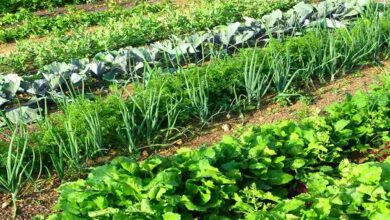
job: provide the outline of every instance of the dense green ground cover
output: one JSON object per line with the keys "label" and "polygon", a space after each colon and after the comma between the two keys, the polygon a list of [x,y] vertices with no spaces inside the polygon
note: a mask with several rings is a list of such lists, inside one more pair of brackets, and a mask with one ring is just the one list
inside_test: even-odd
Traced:
{"label": "dense green ground cover", "polygon": [[[22,73],[29,70],[36,70],[55,61],[59,62],[64,61],[69,62],[74,59],[92,56],[99,52],[117,49],[127,46],[138,46],[162,39],[166,39],[172,35],[178,35],[202,30],[231,22],[242,20],[244,16],[249,16],[257,18],[275,9],[285,9],[294,5],[298,1],[294,0],[272,1],[265,0],[245,1],[232,0],[224,1],[203,1],[196,3],[191,9],[177,7],[172,4],[161,4],[145,7],[139,7],[139,10],[133,10],[131,14],[117,19],[111,19],[102,27],[110,27],[108,28],[102,28],[92,31],[88,31],[86,27],[74,28],[71,34],[64,36],[61,30],[58,34],[52,33],[53,35],[40,42],[29,40],[18,43],[17,50],[10,54],[0,57],[0,61],[1,71]],[[254,5],[258,5],[258,7],[251,7]]]}
{"label": "dense green ground cover", "polygon": [[163,4],[152,5],[148,4],[144,4],[129,8],[114,7],[110,10],[104,11],[89,12],[70,7],[68,8],[66,13],[52,16],[45,16],[37,15],[32,12],[25,10],[19,12],[15,14],[7,14],[0,18],[0,43],[7,43],[12,42],[30,37],[44,36],[56,34],[57,35],[64,35],[68,32],[81,27],[87,27],[99,25],[100,26],[105,26],[109,21],[111,22],[121,20],[128,16],[134,16],[134,12],[139,14],[144,13],[159,12],[165,8]]}
{"label": "dense green ground cover", "polygon": [[307,219],[334,219],[342,217],[348,217],[352,219],[370,219],[375,220],[388,219],[390,216],[389,186],[388,185],[390,178],[390,158],[382,163],[374,162],[358,165],[345,162],[341,163],[336,172],[329,172],[329,170],[324,172],[311,173],[303,180],[306,184],[308,193],[302,194],[292,199],[285,199],[277,205],[266,211],[264,210],[250,213],[246,219],[287,219],[293,217],[297,217]]}
{"label": "dense green ground cover", "polygon": [[[346,159],[354,152],[365,152],[369,149],[384,147],[390,140],[390,78],[387,74],[381,86],[375,86],[370,93],[357,93],[354,97],[348,96],[344,102],[333,105],[326,109],[325,116],[314,116],[298,122],[286,121],[241,130],[239,137],[224,137],[221,142],[211,147],[206,147],[196,150],[183,149],[176,155],[168,157],[153,156],[141,162],[129,158],[121,157],[113,160],[111,164],[95,168],[86,179],[64,184],[60,187],[60,196],[57,209],[62,212],[51,217],[53,219],[95,218],[106,219],[222,219],[293,219],[297,218],[312,219],[346,218],[359,219],[384,219],[390,216],[389,182],[390,178],[390,158],[382,163],[374,162],[358,165],[349,163]],[[362,154],[370,159],[369,155]]]}
{"label": "dense green ground cover", "polygon": [[75,4],[91,2],[95,2],[95,0],[32,0],[34,1],[28,0],[1,0],[0,3],[0,15],[4,13],[12,13],[16,12],[21,9],[26,9],[32,11],[40,9],[51,9],[55,7],[62,6],[70,4]]}

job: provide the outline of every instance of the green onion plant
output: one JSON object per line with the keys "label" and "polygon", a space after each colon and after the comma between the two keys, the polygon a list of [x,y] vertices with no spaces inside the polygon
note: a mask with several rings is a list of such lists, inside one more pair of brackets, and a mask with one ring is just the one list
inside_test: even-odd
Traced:
{"label": "green onion plant", "polygon": [[267,93],[272,82],[272,78],[271,71],[264,70],[265,65],[266,61],[266,57],[264,57],[260,60],[260,64],[258,64],[259,60],[258,56],[254,52],[251,57],[252,58],[247,57],[245,65],[244,74],[244,78],[246,93],[248,101],[248,105],[252,103],[252,101],[256,101],[257,108],[260,108],[261,104],[261,100],[266,93]]}
{"label": "green onion plant", "polygon": [[35,154],[33,148],[32,158],[27,158],[26,153],[28,146],[28,134],[26,129],[24,125],[19,125],[13,132],[9,145],[6,162],[4,175],[0,173],[0,192],[9,193],[11,197],[13,205],[13,218],[17,217],[16,216],[17,210],[17,201],[25,184],[26,184],[27,180],[32,178],[32,174],[34,169],[35,161]]}

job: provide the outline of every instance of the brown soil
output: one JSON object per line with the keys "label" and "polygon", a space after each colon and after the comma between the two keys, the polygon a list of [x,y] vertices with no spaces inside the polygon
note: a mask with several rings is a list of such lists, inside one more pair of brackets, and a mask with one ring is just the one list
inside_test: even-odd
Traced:
{"label": "brown soil", "polygon": [[[52,177],[52,178],[39,181],[36,186],[29,184],[27,186],[22,199],[18,200],[17,204],[18,206],[17,216],[16,219],[21,220],[33,219],[35,215],[51,213],[51,209],[55,204],[58,197],[58,193],[55,189],[61,185],[57,177]],[[13,213],[13,207],[11,199],[8,195],[0,194],[0,209],[1,207],[0,215],[0,219],[5,220],[12,219],[11,217]],[[39,189],[39,191],[35,189]]]}
{"label": "brown soil", "polygon": [[[380,82],[379,74],[390,69],[390,60],[383,62],[383,67],[367,67],[362,69],[354,74],[350,74],[327,85],[317,89],[312,93],[316,100],[311,104],[307,105],[301,102],[298,102],[290,106],[282,107],[277,104],[270,104],[265,106],[261,109],[253,112],[242,119],[238,118],[233,118],[226,120],[222,120],[215,124],[210,128],[191,140],[179,140],[174,143],[174,146],[167,149],[150,153],[145,150],[142,154],[142,158],[146,158],[152,154],[158,154],[164,156],[168,156],[176,153],[179,148],[186,147],[196,149],[204,145],[209,146],[219,141],[225,135],[233,135],[236,129],[244,125],[258,125],[275,122],[288,119],[295,120],[305,117],[313,112],[321,111],[332,103],[342,101],[347,93],[353,94],[357,91],[368,91],[369,85],[375,82]],[[60,183],[55,177],[50,180],[46,180],[42,183],[43,189],[38,193],[31,190],[24,194],[22,199],[18,200],[18,215],[17,219],[31,219],[36,215],[40,214],[47,215],[51,213],[51,209],[55,203],[58,197],[56,190]],[[12,212],[12,204],[9,197],[0,193],[0,204],[4,211],[0,212],[0,219],[9,219]],[[114,156],[109,154],[108,159],[102,159],[101,164],[110,159]],[[126,88],[131,91],[133,88]]]}
{"label": "brown soil", "polygon": [[[0,55],[2,56],[6,56],[13,52],[17,50],[17,43],[15,42],[11,43],[1,44],[0,42]],[[36,36],[34,37],[29,38],[31,39],[27,39],[25,40],[30,40],[34,43],[38,43],[42,42],[46,40],[46,37]]]}

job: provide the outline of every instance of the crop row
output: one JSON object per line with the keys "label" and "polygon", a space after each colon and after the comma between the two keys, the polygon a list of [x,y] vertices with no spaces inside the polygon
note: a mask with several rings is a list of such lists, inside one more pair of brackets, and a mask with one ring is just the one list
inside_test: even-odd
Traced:
{"label": "crop row", "polygon": [[382,86],[378,86],[370,93],[359,93],[353,97],[349,96],[344,102],[332,105],[326,111],[326,116],[314,116],[298,122],[286,121],[242,130],[238,138],[227,136],[219,143],[211,147],[204,147],[199,150],[181,149],[178,154],[168,157],[153,156],[141,162],[133,159],[122,157],[113,160],[111,164],[95,168],[86,179],[64,184],[60,187],[60,197],[56,208],[61,212],[49,218],[54,219],[92,218],[111,219],[192,219],[196,218],[205,219],[283,219],[295,217],[308,219],[331,218],[354,218],[385,219],[389,214],[389,202],[390,158],[383,163],[350,164],[343,158],[348,158],[354,151],[363,153],[372,148],[383,146],[390,140],[390,79],[387,75]]}
{"label": "crop row", "polygon": [[[143,3],[139,3],[136,5],[129,8],[124,8],[114,5],[109,10],[92,12],[76,9],[78,8],[68,8],[66,13],[53,16],[41,16],[27,10],[23,10],[15,14],[7,14],[0,18],[0,26],[5,28],[0,29],[0,42],[10,42],[26,38],[30,36],[43,36],[56,34],[57,35],[62,36],[72,29],[76,29],[80,27],[88,27],[98,25],[100,29],[105,28],[113,29],[111,23],[123,23],[131,17],[152,16],[163,17],[168,16],[165,14],[179,10],[183,16],[185,10],[169,2],[158,2],[153,4]],[[210,11],[219,3],[215,2],[206,4],[203,2],[197,2],[196,4],[202,5],[202,10],[206,11]],[[242,6],[238,5],[242,10],[242,15],[238,14],[232,20],[240,19],[245,15],[252,13],[252,12]]]}
{"label": "crop row", "polygon": [[158,3],[154,4],[142,4],[129,8],[115,8],[112,10],[91,12],[70,8],[68,9],[67,13],[51,16],[45,16],[37,15],[32,12],[25,10],[21,11],[16,14],[9,14],[0,18],[0,27],[2,27],[0,31],[0,43],[8,43],[34,36],[60,35],[64,35],[71,30],[81,27],[87,27],[99,25],[108,28],[110,27],[105,25],[109,22],[118,22],[118,20],[123,20],[130,16],[132,17],[139,16],[150,13],[157,13],[163,10],[172,10],[172,6],[168,4]]}
{"label": "crop row", "polygon": [[[22,108],[12,116],[16,121],[21,114],[25,114],[24,120],[28,121],[33,116],[45,116],[30,135],[27,154],[31,156],[33,150],[38,150],[47,166],[52,166],[61,178],[69,171],[75,170],[81,171],[85,168],[87,160],[103,154],[109,149],[133,154],[138,152],[142,146],[159,147],[187,134],[187,130],[194,131],[188,124],[205,126],[217,115],[221,113],[241,111],[261,106],[265,95],[270,95],[281,101],[291,102],[302,97],[299,90],[310,89],[317,82],[325,83],[350,71],[364,64],[378,61],[382,55],[388,54],[388,44],[389,34],[388,11],[380,17],[376,14],[357,20],[351,29],[339,29],[335,31],[318,28],[301,36],[285,38],[283,42],[276,40],[270,41],[267,47],[259,49],[245,49],[231,57],[212,62],[208,65],[183,70],[178,74],[163,74],[156,69],[146,81],[132,84],[128,91],[112,86],[109,96],[101,98],[95,96],[94,100],[88,100],[90,95],[74,89],[72,99],[60,99],[56,100],[62,113],[46,116],[46,109],[37,109],[33,111]],[[7,149],[7,143],[2,142],[0,150]],[[13,125],[9,124],[10,130],[15,130]]]}
{"label": "crop row", "polygon": [[224,27],[220,27],[206,33],[195,34],[183,39],[169,40],[155,43],[147,47],[134,48],[130,47],[116,51],[97,54],[91,62],[85,59],[77,60],[70,64],[56,62],[44,67],[36,76],[22,78],[14,74],[5,75],[0,82],[3,86],[0,105],[8,102],[19,92],[24,92],[33,95],[44,96],[53,90],[62,91],[66,85],[76,86],[82,84],[95,84],[87,82],[93,79],[101,79],[112,81],[145,78],[152,73],[152,69],[161,68],[166,72],[189,63],[200,63],[243,46],[254,46],[270,40],[270,35],[295,34],[303,28],[319,28],[322,21],[328,26],[339,27],[345,25],[340,19],[357,15],[363,9],[358,5],[348,5],[343,2],[336,1],[331,3],[323,2],[314,7],[308,4],[300,3],[290,10],[283,14],[279,9],[268,15],[263,16],[261,20],[247,19],[247,23],[234,23]]}
{"label": "crop row", "polygon": [[[89,57],[103,51],[114,50],[127,46],[141,46],[162,39],[166,39],[173,34],[177,35],[202,30],[235,21],[242,20],[243,16],[250,16],[259,17],[277,8],[288,8],[297,1],[295,0],[271,1],[266,0],[244,1],[232,0],[224,1],[219,0],[215,1],[204,1],[195,4],[190,9],[186,8],[179,8],[158,13],[151,13],[126,17],[117,21],[108,22],[105,26],[110,28],[100,28],[91,32],[86,28],[81,27],[73,30],[71,34],[64,36],[63,35],[48,37],[43,42],[37,42],[33,40],[24,41],[19,43],[16,51],[10,54],[0,57],[0,65],[4,71],[19,72],[24,72],[38,69],[55,61],[62,62],[71,62],[71,60],[85,57]],[[253,8],[248,5],[259,5],[259,7]]]}
{"label": "crop row", "polygon": [[33,0],[35,1],[27,0],[9,0],[7,1],[1,1],[0,4],[0,15],[4,13],[12,13],[16,12],[21,9],[27,9],[33,11],[33,10],[44,9],[50,9],[54,7],[63,6],[69,4],[74,4],[90,2],[94,2],[96,0]]}

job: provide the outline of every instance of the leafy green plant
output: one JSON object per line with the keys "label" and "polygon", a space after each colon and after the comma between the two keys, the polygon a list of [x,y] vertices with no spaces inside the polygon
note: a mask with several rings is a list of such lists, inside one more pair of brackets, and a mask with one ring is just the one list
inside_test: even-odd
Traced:
{"label": "leafy green plant", "polygon": [[253,212],[246,216],[246,219],[284,219],[289,217],[310,219],[315,218],[320,219],[346,217],[368,219],[385,219],[390,217],[390,213],[388,193],[388,188],[386,184],[389,180],[390,158],[382,163],[375,162],[360,164],[352,164],[345,160],[339,165],[336,179],[333,175],[322,172],[316,172],[308,174],[304,180],[307,187],[307,192],[290,199],[286,199],[270,209]]}
{"label": "leafy green plant", "polygon": [[[389,141],[389,109],[390,99],[389,88],[390,83],[388,75],[384,80],[384,85],[375,87],[371,93],[360,93],[332,106],[325,115],[306,118],[299,122],[285,121],[267,125],[246,128],[240,131],[237,137],[226,136],[217,144],[197,150],[181,149],[178,154],[168,157],[153,156],[143,161],[121,157],[117,158],[110,164],[95,168],[89,175],[87,179],[65,184],[60,189],[61,196],[56,207],[61,212],[52,216],[51,219],[82,218],[155,218],[162,219],[163,215],[186,219],[215,217],[233,219],[245,218],[254,219],[259,216],[285,216],[290,214],[315,218],[331,215],[337,218],[342,216],[355,217],[367,217],[375,213],[376,208],[375,203],[381,207],[387,203],[388,188],[383,185],[388,182],[388,161],[383,164],[386,170],[381,176],[380,164],[348,165],[343,162],[350,152],[358,151],[367,152],[367,148],[361,148],[364,144],[371,147],[380,146]],[[333,172],[336,165],[340,167],[341,180],[335,179],[338,174]],[[378,214],[388,214],[387,209],[382,208]],[[357,212],[361,207],[365,208],[363,212]],[[372,187],[361,187],[362,183]],[[351,203],[356,199],[356,206]],[[378,125],[369,129],[372,124]],[[364,195],[375,196],[370,198]],[[368,206],[363,204],[373,203]]]}
{"label": "leafy green plant", "polygon": [[47,36],[54,33],[61,34],[59,33],[66,34],[66,32],[79,27],[87,27],[100,25],[103,26],[108,22],[113,20],[117,21],[123,19],[120,17],[129,16],[134,16],[135,14],[146,13],[156,13],[163,9],[168,7],[163,4],[150,5],[142,4],[136,5],[129,8],[115,8],[114,10],[100,11],[87,11],[76,9],[72,7],[67,8],[64,14],[61,14],[49,16],[45,16],[37,15],[25,9],[23,9],[14,14],[6,14],[0,17],[0,27],[3,27],[0,31],[0,42],[7,43],[17,40],[21,40],[33,36]]}

